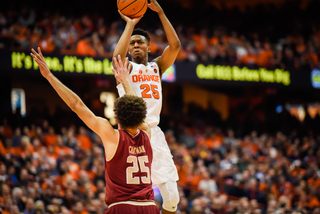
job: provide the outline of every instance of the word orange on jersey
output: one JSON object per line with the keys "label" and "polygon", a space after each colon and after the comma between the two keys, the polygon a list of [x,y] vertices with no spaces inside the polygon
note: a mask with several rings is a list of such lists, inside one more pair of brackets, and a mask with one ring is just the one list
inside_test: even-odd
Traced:
{"label": "word orange on jersey", "polygon": [[142,82],[149,81],[158,82],[159,84],[160,80],[158,75],[132,75],[132,81],[135,82]]}

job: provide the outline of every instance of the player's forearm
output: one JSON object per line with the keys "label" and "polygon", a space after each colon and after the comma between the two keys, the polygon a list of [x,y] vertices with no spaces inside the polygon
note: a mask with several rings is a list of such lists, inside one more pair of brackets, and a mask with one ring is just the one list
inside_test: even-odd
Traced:
{"label": "player's forearm", "polygon": [[53,74],[51,74],[46,78],[51,85],[58,94],[62,99],[71,109],[71,110],[76,111],[76,109],[77,105],[82,103],[81,99],[72,91],[58,80]]}
{"label": "player's forearm", "polygon": [[179,39],[172,25],[166,16],[163,10],[162,10],[158,12],[158,14],[162,24],[169,43],[170,48],[176,49],[180,49],[181,44]]}
{"label": "player's forearm", "polygon": [[151,133],[150,128],[145,119],[142,124],[138,126],[138,129],[145,131],[148,135],[150,141],[151,139]]}
{"label": "player's forearm", "polygon": [[130,23],[127,23],[124,31],[120,38],[114,51],[113,56],[116,57],[119,55],[121,56],[121,60],[124,61],[126,55],[128,50],[131,36],[134,29],[134,25]]}
{"label": "player's forearm", "polygon": [[129,80],[125,80],[127,81],[122,81],[122,84],[124,88],[126,95],[128,95],[137,96],[136,92],[135,92],[130,83]]}

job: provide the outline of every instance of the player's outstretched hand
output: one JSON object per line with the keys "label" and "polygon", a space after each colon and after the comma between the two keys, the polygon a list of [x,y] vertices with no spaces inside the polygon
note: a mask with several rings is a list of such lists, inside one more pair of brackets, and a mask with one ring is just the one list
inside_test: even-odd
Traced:
{"label": "player's outstretched hand", "polygon": [[114,74],[114,75],[118,82],[123,83],[123,81],[127,81],[129,80],[129,76],[131,69],[131,63],[129,63],[128,57],[125,58],[125,62],[123,65],[120,54],[119,56],[118,54],[118,59],[115,57],[113,57],[113,64],[115,68],[116,69],[112,69],[112,71]]}
{"label": "player's outstretched hand", "polygon": [[127,16],[120,12],[120,10],[118,10],[119,13],[122,18],[123,19],[128,23],[132,23],[134,26],[138,23],[143,16],[143,15],[139,17],[135,18],[131,18]]}
{"label": "player's outstretched hand", "polygon": [[47,78],[51,73],[43,57],[40,47],[38,47],[38,53],[33,49],[30,50],[34,53],[30,53],[30,55],[34,58],[35,62],[39,65],[40,71],[43,76],[43,77]]}
{"label": "player's outstretched hand", "polygon": [[150,0],[150,3],[148,5],[149,8],[154,11],[158,13],[158,12],[162,11],[162,9],[158,2],[156,1],[158,0]]}

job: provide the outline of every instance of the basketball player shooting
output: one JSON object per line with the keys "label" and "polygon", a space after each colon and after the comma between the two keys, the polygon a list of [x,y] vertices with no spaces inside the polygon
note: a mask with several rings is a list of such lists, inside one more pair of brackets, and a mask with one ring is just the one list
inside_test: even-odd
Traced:
{"label": "basketball player shooting", "polygon": [[[146,120],[150,127],[151,133],[151,143],[153,150],[152,179],[153,184],[158,186],[163,200],[163,206],[162,214],[175,213],[179,202],[179,195],[177,186],[178,174],[163,132],[158,126],[162,104],[162,95],[161,76],[174,62],[179,52],[181,44],[177,35],[173,27],[167,18],[162,8],[156,0],[150,0],[149,8],[154,11],[157,12],[163,26],[169,44],[165,49],[162,54],[151,62],[148,62],[148,52],[150,52],[150,45],[149,47],[150,37],[146,31],[138,29],[134,30],[135,26],[142,17],[134,18],[130,18],[124,15],[119,11],[120,15],[126,22],[125,30],[119,40],[114,53],[114,57],[119,55],[123,62],[128,52],[131,57],[130,82],[134,90],[138,96],[143,98],[147,104],[147,116]],[[117,86],[119,95],[122,96],[126,93],[121,83]]]}
{"label": "basketball player shooting", "polygon": [[152,188],[151,173],[151,166],[153,158],[153,153],[150,141],[151,133],[150,129],[145,121],[147,111],[145,103],[143,99],[136,96],[128,80],[128,69],[131,65],[128,68],[128,58],[123,65],[120,58],[114,60],[114,65],[118,71],[114,71],[116,79],[121,82],[127,95],[117,99],[114,105],[114,110],[119,127],[119,130],[114,129],[106,118],[97,117],[83,102],[78,96],[58,80],[50,71],[42,55],[40,48],[38,48],[38,53],[33,49],[31,55],[39,66],[42,76],[47,79],[50,84],[67,105],[71,108],[85,124],[101,138],[105,151],[105,164],[106,194],[105,201],[109,208],[103,214],[127,214],[142,213],[159,214],[159,210],[154,202],[154,193]]}

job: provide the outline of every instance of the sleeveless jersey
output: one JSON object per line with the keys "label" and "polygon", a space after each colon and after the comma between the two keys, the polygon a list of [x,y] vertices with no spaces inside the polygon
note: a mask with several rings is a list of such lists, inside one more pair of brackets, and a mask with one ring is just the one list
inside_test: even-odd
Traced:
{"label": "sleeveless jersey", "polygon": [[[144,64],[139,64],[131,62],[132,66],[132,70],[130,74],[130,82],[132,86],[138,97],[142,97],[147,105],[147,112],[146,119],[147,123],[151,126],[155,126],[159,124],[161,108],[162,108],[162,89],[159,69],[157,64],[154,62],[149,62],[146,67]],[[125,94],[125,91],[122,84],[118,84],[117,88],[120,98]]]}
{"label": "sleeveless jersey", "polygon": [[107,205],[118,202],[133,200],[154,200],[154,193],[152,188],[151,175],[151,166],[153,155],[151,145],[148,136],[144,131],[140,131],[134,136],[123,130],[119,130],[119,143],[113,158],[109,161],[105,161],[105,169],[106,191],[105,201]]}

